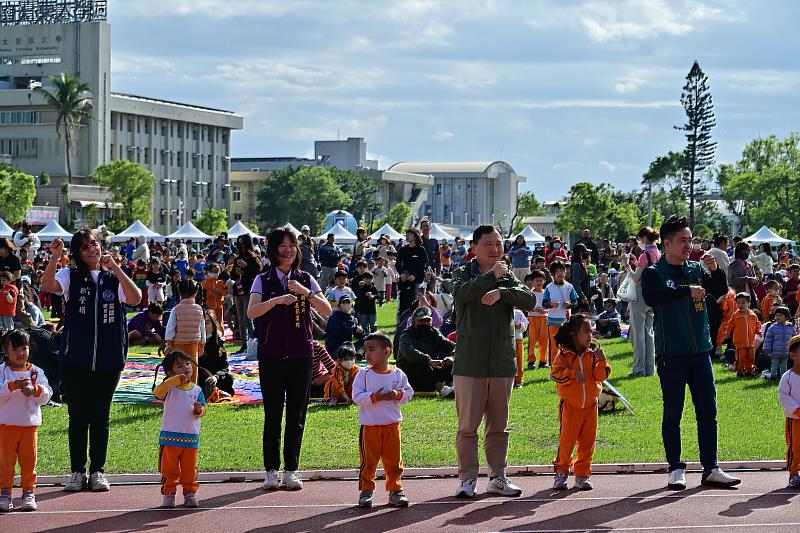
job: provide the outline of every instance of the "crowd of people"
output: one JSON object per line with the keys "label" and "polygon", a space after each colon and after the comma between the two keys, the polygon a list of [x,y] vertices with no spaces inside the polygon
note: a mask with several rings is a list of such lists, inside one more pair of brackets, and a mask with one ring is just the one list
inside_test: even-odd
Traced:
{"label": "crowd of people", "polygon": [[[798,316],[800,267],[790,248],[760,244],[757,253],[739,237],[693,238],[685,220],[673,216],[657,231],[646,226],[626,242],[595,241],[585,229],[570,250],[559,236],[546,236],[543,243],[527,243],[522,235],[506,241],[492,225],[476,228],[471,241],[437,242],[426,219],[394,243],[386,234],[373,243],[360,227],[355,244],[343,248],[332,235],[317,243],[304,225],[298,237],[290,229],[274,229],[266,239],[243,234],[231,241],[225,233],[203,243],[133,239],[118,246],[104,230],[82,229],[72,237],[68,252],[60,239],[44,246],[24,223],[12,239],[0,239],[0,322],[6,359],[0,373],[0,444],[18,449],[12,464],[3,452],[0,476],[0,510],[11,509],[9,471],[12,479],[17,458],[23,471],[24,509],[35,509],[35,440],[25,430],[3,431],[7,426],[34,428],[40,424],[39,406],[67,401],[71,473],[64,490],[110,490],[104,475],[111,403],[131,343],[161,345],[165,380],[153,388],[155,396],[164,402],[160,459],[165,507],[174,506],[177,485],[182,485],[186,506],[197,507],[196,463],[201,419],[207,403],[228,401],[235,392],[227,364],[226,333],[258,361],[265,416],[263,438],[265,489],[302,489],[298,472],[307,406],[312,393],[334,405],[356,403],[362,426],[359,506],[371,507],[376,465],[383,460],[391,505],[408,506],[401,482],[400,405],[419,392],[455,398],[458,416],[456,441],[459,469],[458,497],[475,496],[478,470],[478,426],[485,422],[484,447],[491,472],[487,492],[516,497],[522,491],[506,478],[508,405],[514,388],[522,385],[525,373],[545,368],[557,386],[561,427],[554,488],[563,490],[572,471],[578,489],[591,489],[590,470],[597,429],[597,397],[612,368],[594,339],[627,336],[633,347],[632,377],[659,375],[664,401],[663,435],[672,488],[686,488],[680,445],[680,423],[687,384],[695,404],[704,484],[732,486],[739,482],[716,465],[716,406],[711,357],[723,357],[740,378],[756,375],[778,380],[788,419],[787,436],[800,414],[800,394],[791,392],[793,361],[800,356],[800,341],[794,323]],[[397,299],[394,339],[377,330],[377,309]],[[791,486],[800,486],[799,465],[790,465]],[[25,406],[31,414],[22,421],[12,408]],[[791,450],[800,440],[800,429],[787,438]]]}

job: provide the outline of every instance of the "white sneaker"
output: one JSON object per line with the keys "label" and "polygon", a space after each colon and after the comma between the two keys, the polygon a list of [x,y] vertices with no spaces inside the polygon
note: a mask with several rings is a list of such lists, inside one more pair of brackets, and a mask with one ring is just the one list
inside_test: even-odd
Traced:
{"label": "white sneaker", "polygon": [[685,470],[678,468],[669,473],[668,478],[668,488],[675,490],[682,490],[686,489]]}
{"label": "white sneaker", "polygon": [[22,504],[20,508],[21,511],[36,511],[38,508],[36,501],[35,496],[33,492],[24,492],[22,498]]}
{"label": "white sneaker", "polygon": [[270,470],[266,472],[264,482],[262,486],[263,490],[274,490],[278,489],[280,484],[278,477],[278,472],[275,470]]}
{"label": "white sneaker", "polygon": [[800,475],[796,474],[791,476],[790,476],[788,484],[789,489],[790,488],[800,488]]}
{"label": "white sneaker", "polygon": [[82,490],[86,487],[87,483],[87,479],[85,473],[81,472],[72,472],[68,478],[63,490],[69,492],[77,492]]}
{"label": "white sneaker", "polygon": [[9,512],[13,510],[12,496],[10,492],[8,493],[0,493],[0,512]]}
{"label": "white sneaker", "polygon": [[106,492],[110,491],[110,485],[106,478],[104,477],[103,473],[98,471],[91,474],[89,480],[89,487],[92,491],[97,492]]}
{"label": "white sneaker", "polygon": [[589,477],[576,476],[574,485],[576,489],[583,491],[593,490],[593,486]]}
{"label": "white sneaker", "polygon": [[510,497],[517,497],[522,495],[522,489],[511,483],[504,475],[489,479],[486,491],[488,493],[492,493]]}
{"label": "white sneaker", "polygon": [[568,477],[567,473],[559,472],[555,474],[553,488],[555,490],[567,490],[568,488],[567,481]]}
{"label": "white sneaker", "polygon": [[189,508],[198,508],[199,504],[197,497],[195,493],[184,494],[184,507]]}
{"label": "white sneaker", "polygon": [[439,397],[442,398],[446,398],[453,394],[454,390],[454,387],[443,385],[439,392]]}
{"label": "white sneaker", "polygon": [[718,467],[707,473],[703,473],[701,484],[706,485],[724,487],[732,487],[741,484],[741,479],[733,477],[721,470],[722,469]]}
{"label": "white sneaker", "polygon": [[162,508],[174,508],[176,505],[176,495],[174,494],[167,494],[163,496],[162,504]]}
{"label": "white sneaker", "polygon": [[302,480],[298,474],[294,471],[284,471],[282,478],[282,485],[288,490],[303,490],[303,484]]}
{"label": "white sneaker", "polygon": [[468,479],[462,480],[456,492],[455,496],[459,498],[474,498],[476,493],[477,478],[470,478]]}

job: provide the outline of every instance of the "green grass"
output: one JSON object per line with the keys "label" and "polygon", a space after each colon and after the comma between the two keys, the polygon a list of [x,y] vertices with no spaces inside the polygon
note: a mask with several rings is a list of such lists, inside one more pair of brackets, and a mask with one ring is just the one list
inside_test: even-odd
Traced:
{"label": "green grass", "polygon": [[[782,412],[777,401],[776,385],[759,379],[738,380],[720,364],[715,363],[719,416],[719,460],[782,459],[785,453]],[[602,341],[613,369],[611,382],[629,398],[636,410],[636,417],[620,411],[600,416],[595,463],[664,461],[660,432],[661,416],[661,392],[657,377],[630,379],[631,346],[623,340]],[[514,391],[510,406],[509,464],[549,464],[557,449],[558,433],[555,387],[544,370],[526,372],[524,387]],[[203,421],[199,465],[200,471],[262,470],[261,439],[264,413],[261,406],[217,406],[211,406]],[[405,464],[410,467],[455,465],[456,414],[454,401],[419,397],[403,408],[403,452]],[[327,407],[314,403],[309,408],[300,468],[352,468],[358,465],[358,420],[356,407]],[[155,472],[157,468],[157,443],[161,414],[159,407],[113,404],[107,472]],[[39,438],[39,474],[65,473],[68,469],[66,408],[44,410],[44,419]],[[688,392],[683,427],[684,456],[688,460],[697,460],[696,424]],[[380,308],[378,315],[379,329],[393,330],[395,305]]]}

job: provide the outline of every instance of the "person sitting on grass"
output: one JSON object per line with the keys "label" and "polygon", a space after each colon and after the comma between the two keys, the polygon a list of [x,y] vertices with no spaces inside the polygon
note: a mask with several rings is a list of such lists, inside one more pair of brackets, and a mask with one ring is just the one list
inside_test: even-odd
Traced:
{"label": "person sitting on grass", "polygon": [[353,309],[352,300],[349,295],[345,294],[340,297],[338,302],[338,306],[332,313],[327,322],[325,338],[325,347],[329,354],[336,354],[340,346],[346,342],[352,342],[355,335],[361,336],[364,331],[353,314]]}
{"label": "person sitting on grass", "polygon": [[152,301],[145,311],[140,312],[128,321],[128,340],[129,344],[153,344],[160,345],[163,341],[165,337],[165,328],[162,322],[163,311],[161,305]]}
{"label": "person sitting on grass", "polygon": [[159,441],[160,449],[158,465],[162,478],[161,492],[164,497],[162,507],[167,508],[174,508],[177,485],[182,484],[185,508],[196,508],[199,504],[196,496],[199,486],[197,479],[197,459],[199,444],[200,418],[204,415],[206,402],[202,389],[192,382],[192,376],[197,374],[196,363],[192,357],[182,351],[172,350],[162,362],[167,378],[153,390],[154,396],[164,402],[162,421]]}
{"label": "person sitting on grass", "polygon": [[795,336],[796,332],[795,328],[789,321],[791,317],[788,307],[779,306],[774,313],[774,321],[766,331],[764,339],[764,351],[770,359],[771,365],[769,379],[776,380],[786,373],[788,364],[789,350],[788,345],[790,340]]}
{"label": "person sitting on grass", "polygon": [[354,345],[350,342],[346,342],[340,346],[336,355],[336,363],[324,386],[324,398],[329,405],[348,404],[352,402],[352,388],[353,380],[359,369],[355,364],[356,356],[356,350]]}
{"label": "person sitting on grass", "polygon": [[611,298],[604,301],[604,312],[599,315],[596,321],[596,329],[598,338],[617,338],[621,336],[621,318],[619,313],[616,309],[617,303],[616,299]]}
{"label": "person sitting on grass", "polygon": [[756,334],[761,330],[761,325],[756,315],[750,308],[750,295],[745,292],[739,292],[735,300],[738,310],[730,321],[725,325],[725,339],[732,338],[736,349],[736,359],[735,368],[738,379],[747,375],[752,375],[757,372],[755,365],[755,346]]}
{"label": "person sitting on grass", "polygon": [[412,326],[406,329],[400,334],[399,345],[399,352],[397,356],[397,366],[405,372],[413,388],[419,392],[438,392],[441,398],[445,398],[453,394],[454,389],[452,385],[453,355],[455,344],[443,336],[432,324],[431,310],[427,307],[419,307],[414,312]]}
{"label": "person sitting on grass", "polygon": [[408,507],[409,502],[403,491],[401,479],[403,468],[401,453],[401,441],[400,424],[402,417],[400,405],[410,402],[414,392],[401,368],[389,366],[388,361],[392,351],[392,342],[385,333],[376,332],[368,336],[365,341],[365,355],[368,367],[360,370],[355,378],[353,386],[353,401],[359,406],[359,421],[361,425],[359,444],[360,459],[359,492],[358,507],[371,508],[373,504],[373,494],[375,487],[375,475],[378,463],[382,461],[386,479],[386,488],[389,493],[389,505],[393,507]]}
{"label": "person sitting on grass", "polygon": [[789,356],[792,360],[793,366],[791,370],[785,372],[782,376],[778,387],[780,404],[782,405],[786,419],[785,432],[787,447],[787,468],[790,476],[788,486],[792,488],[800,488],[800,334],[790,339],[788,345]]}

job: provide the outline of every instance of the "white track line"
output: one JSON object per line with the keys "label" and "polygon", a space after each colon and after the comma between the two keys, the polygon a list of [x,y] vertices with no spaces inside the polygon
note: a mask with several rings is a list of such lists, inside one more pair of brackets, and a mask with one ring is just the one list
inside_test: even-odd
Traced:
{"label": "white track line", "polygon": [[[565,529],[538,529],[532,530],[514,529],[514,533],[589,533],[596,532],[600,533],[617,532],[654,531],[668,531],[699,530],[743,528],[784,527],[798,528],[800,522],[793,523],[761,523],[718,525],[691,525],[669,526],[627,527],[616,527],[612,526],[593,528]],[[483,532],[486,533],[498,533],[496,532]]]}

